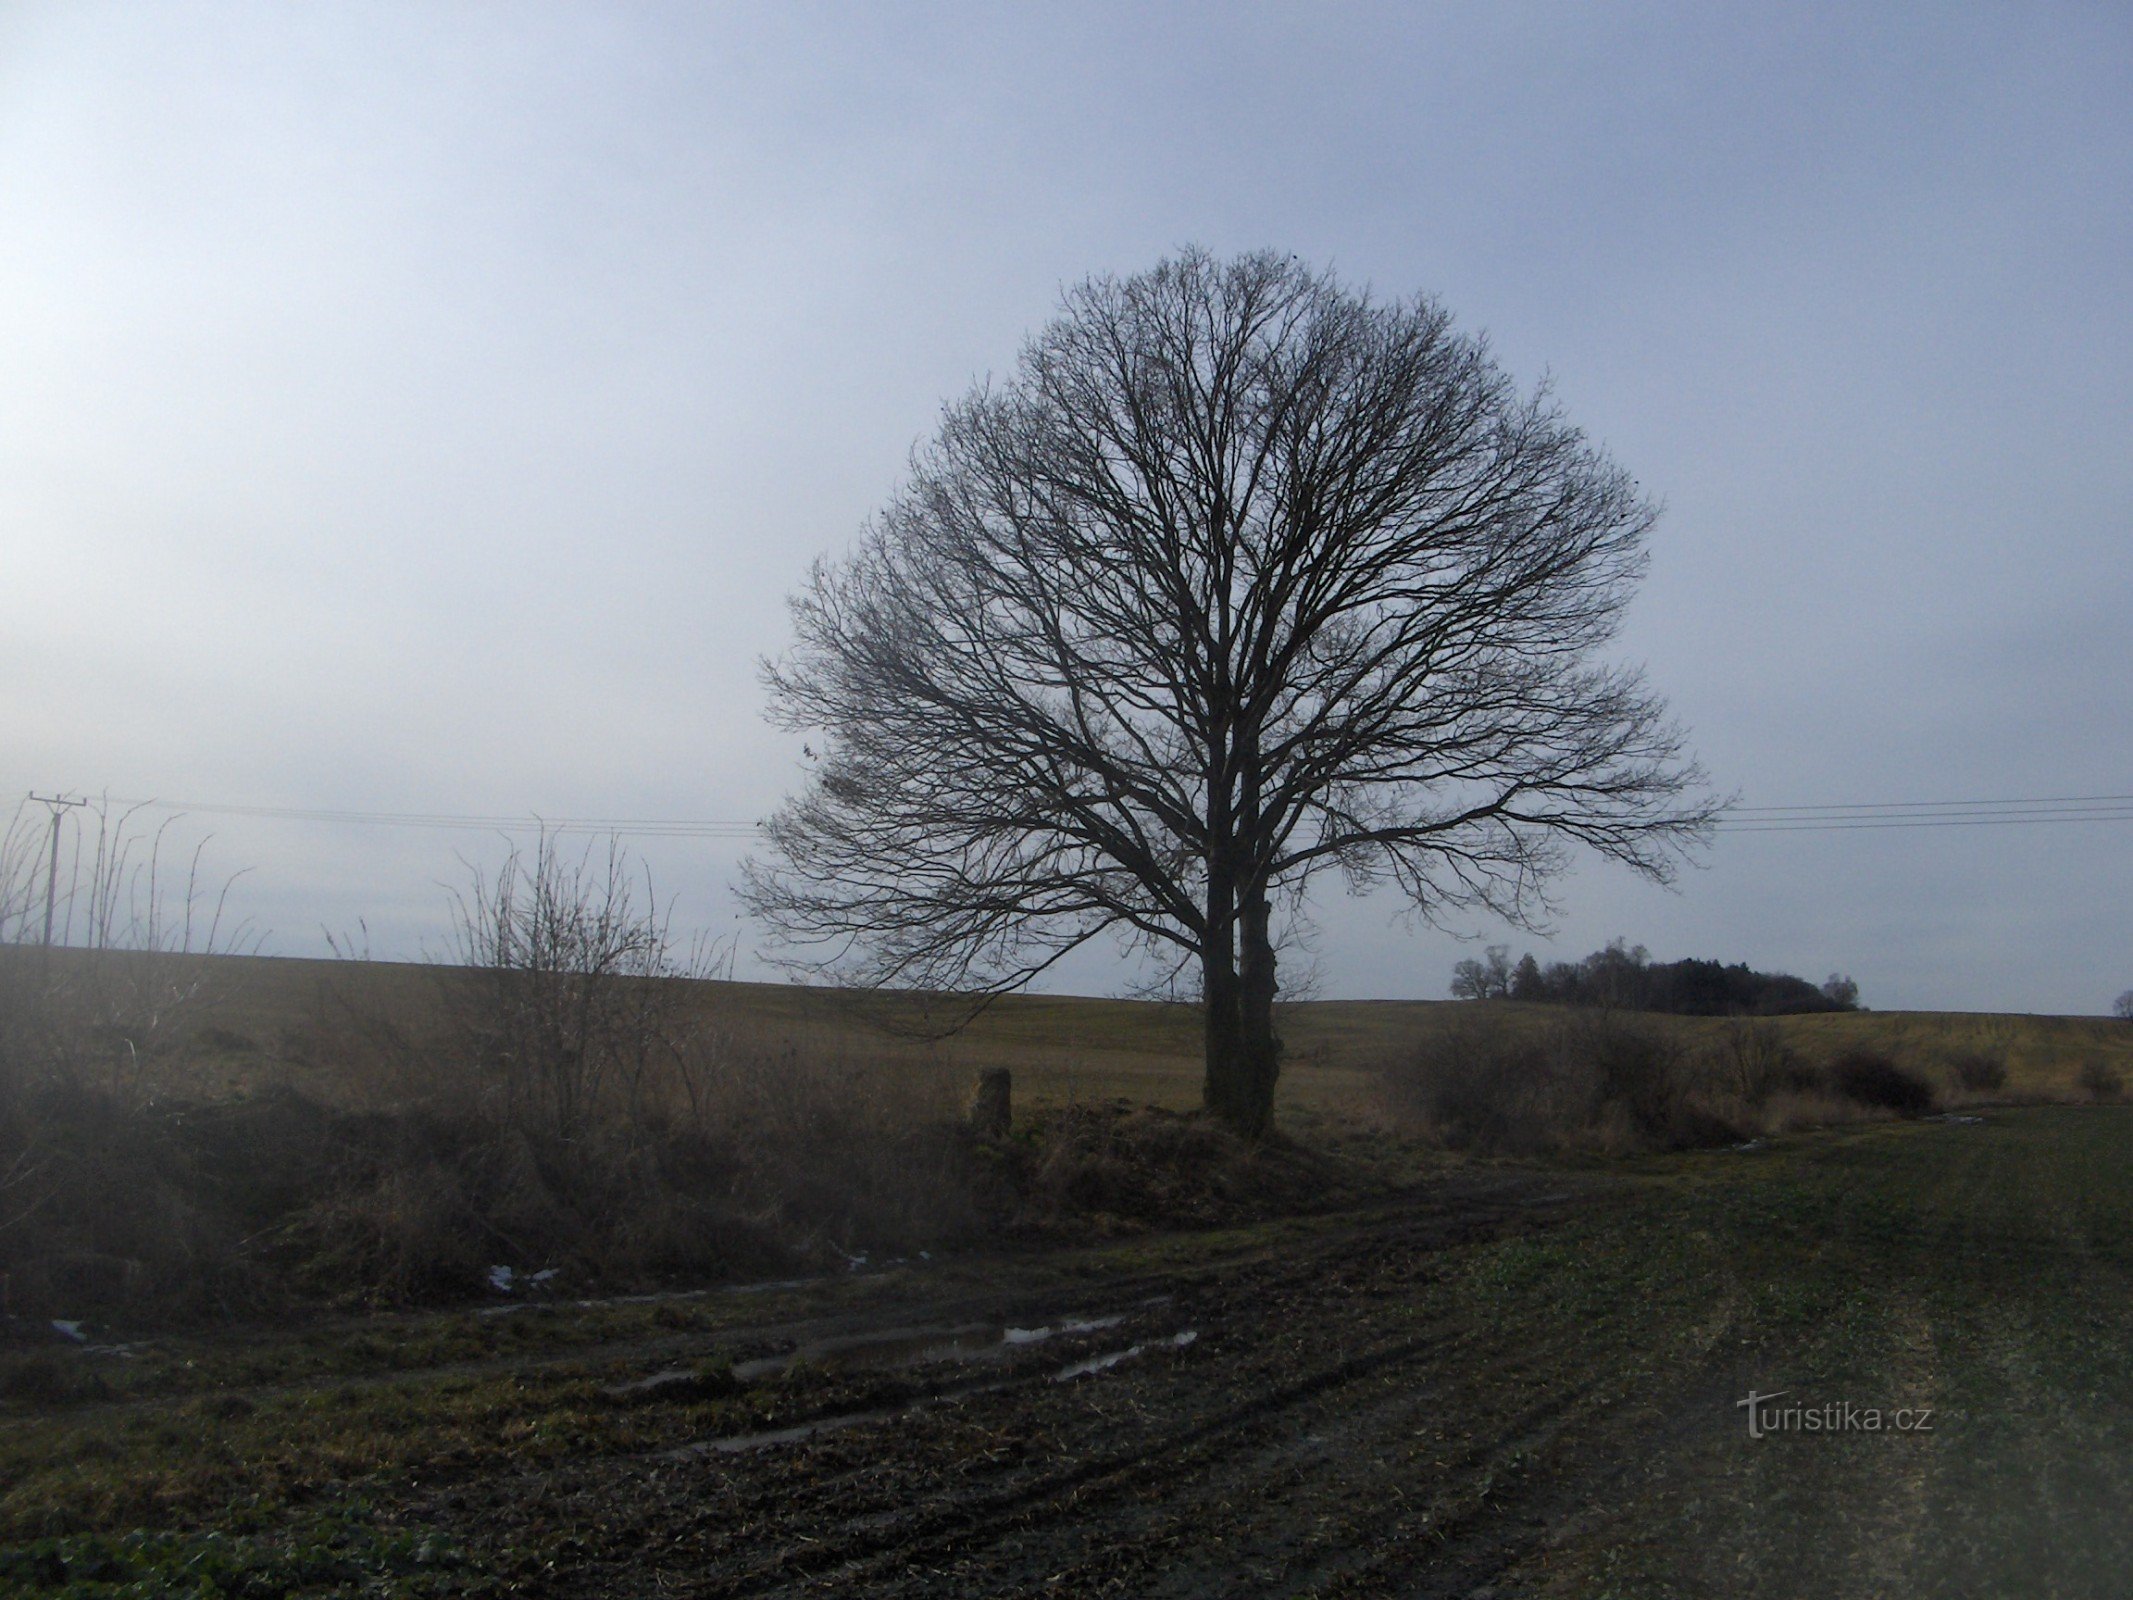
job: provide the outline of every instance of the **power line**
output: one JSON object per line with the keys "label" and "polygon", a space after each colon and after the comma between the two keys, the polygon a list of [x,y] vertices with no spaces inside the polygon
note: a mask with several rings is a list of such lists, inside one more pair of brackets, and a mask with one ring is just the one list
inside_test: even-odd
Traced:
{"label": "power line", "polygon": [[1983,807],[2133,804],[2133,795],[2110,795],[2106,796],[2065,796],[1999,800],[1952,800],[1790,805],[1784,806],[1740,806],[1733,808],[1736,813],[1781,813],[1801,812],[1919,810],[1947,807]]}
{"label": "power line", "polygon": [[1719,824],[1722,833],[1822,831],[1901,828],[2028,825],[2055,822],[2119,822],[2133,820],[2133,795],[2060,796],[2019,799],[1982,799],[1738,807]]}
{"label": "power line", "polygon": [[2057,813],[2025,815],[1810,821],[1779,823],[1719,824],[1717,831],[1726,835],[1760,833],[1815,831],[1844,831],[2022,825],[2052,822],[2133,822],[2133,810],[2115,813],[2081,814]]}
{"label": "power line", "polygon": [[583,833],[692,838],[753,837],[760,829],[756,822],[732,820],[548,817],[533,813],[503,814],[473,814],[430,812],[392,812],[151,800],[114,799],[112,804],[190,814],[304,822],[337,825],[504,832],[541,828],[551,833]]}
{"label": "power line", "polygon": [[[2025,798],[1833,803],[1735,807],[1717,826],[1723,834],[1903,829],[2133,821],[2133,795],[2060,796]],[[734,819],[661,819],[386,811],[148,800],[112,800],[113,804],[176,812],[346,826],[501,832],[543,829],[551,833],[585,833],[650,838],[703,839],[748,839],[760,834],[761,823]]]}

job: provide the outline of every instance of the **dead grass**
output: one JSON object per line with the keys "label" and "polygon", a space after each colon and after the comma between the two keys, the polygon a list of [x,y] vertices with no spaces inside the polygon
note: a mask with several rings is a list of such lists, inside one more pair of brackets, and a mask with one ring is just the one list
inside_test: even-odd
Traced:
{"label": "dead grass", "polygon": [[[243,962],[230,999],[157,1053],[129,1096],[82,1091],[33,1046],[21,1057],[38,1093],[16,1100],[21,1143],[35,1151],[34,1202],[0,1237],[17,1309],[38,1314],[226,1315],[308,1301],[374,1308],[478,1297],[497,1266],[557,1290],[645,1288],[792,1273],[1005,1234],[1185,1224],[1300,1202],[1314,1184],[1301,1157],[1250,1149],[1203,1119],[1145,1104],[1156,1096],[1189,1101],[1198,1076],[1125,1030],[1136,1008],[1104,1008],[1097,1027],[1078,1027],[1072,1002],[1005,1012],[950,1042],[925,1037],[920,1002],[856,1005],[847,997],[737,985],[676,985],[661,998],[659,1046],[566,1124],[524,1095],[466,1017],[484,991],[462,971],[367,964]],[[1014,1062],[1019,1122],[1012,1140],[987,1146],[962,1117],[972,1068]],[[1141,1091],[1132,1112],[1094,1092],[1121,1082]],[[1052,1037],[1054,1071],[1030,1067]]]}
{"label": "dead grass", "polygon": [[1235,1222],[1301,1212],[1340,1196],[1352,1179],[1337,1164],[1281,1137],[1250,1143],[1211,1116],[1117,1102],[1041,1110],[1006,1151],[1008,1188],[1017,1199],[1014,1226],[1021,1231],[1107,1234]]}
{"label": "dead grass", "polygon": [[[452,1033],[468,975],[455,969],[367,962],[164,956],[152,990],[94,967],[127,958],[55,951],[61,987],[39,991],[40,952],[0,947],[0,1261],[18,1311],[141,1307],[219,1314],[290,1297],[383,1303],[480,1294],[489,1266],[558,1270],[565,1282],[647,1285],[754,1274],[1033,1228],[1140,1226],[1243,1213],[1333,1181],[1222,1146],[1224,1135],[1195,1118],[1202,1066],[1192,1008],[1064,997],[1008,997],[942,1038],[961,1012],[946,1002],[769,985],[685,982],[671,988],[684,1049],[575,1136],[529,1127]],[[1589,1016],[1541,1006],[1318,1001],[1284,1007],[1280,1125],[1352,1165],[1429,1141],[1470,1149],[1602,1155],[1782,1132],[1868,1114],[1828,1091],[1822,1069],[1845,1050],[1874,1050],[1930,1083],[1944,1102],[2091,1098],[2133,1067],[2133,1030],[2109,1020],[1861,1014],[1756,1021],[1640,1017],[1611,1044]],[[143,1050],[86,1030],[66,1046],[27,994],[183,993]],[[1012,1071],[1018,1136],[1004,1149],[983,1147],[959,1123],[972,1074],[990,1066]],[[1996,1089],[1965,1062],[2004,1063]]]}
{"label": "dead grass", "polygon": [[[1903,1064],[1881,1050],[1850,1042],[1832,1058],[1817,1059],[1795,1045],[1777,1021],[1706,1023],[1638,1014],[1477,1005],[1466,1007],[1381,1067],[1378,1094],[1392,1127],[1457,1150],[1514,1155],[1622,1155],[1727,1143],[1840,1123],[1925,1113],[1947,1096],[1946,1083],[1976,1084],[1985,1076],[1968,1055],[1936,1059],[1937,1072]],[[1973,1102],[1979,1091],[1964,1087],[1954,1098]]]}

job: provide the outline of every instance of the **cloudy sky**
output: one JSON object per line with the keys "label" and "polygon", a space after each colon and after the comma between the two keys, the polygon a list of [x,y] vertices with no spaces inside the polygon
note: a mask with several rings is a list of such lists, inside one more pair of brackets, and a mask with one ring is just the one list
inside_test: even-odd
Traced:
{"label": "cloudy sky", "polygon": [[[1667,504],[1621,653],[1648,666],[1720,787],[1765,807],[2133,796],[2133,15],[2122,5],[1340,5],[95,5],[0,7],[0,788],[178,800],[270,951],[309,955],[362,922],[378,954],[442,948],[450,885],[503,848],[494,830],[321,823],[213,808],[746,822],[795,781],[797,743],[763,725],[755,661],[785,641],[784,600],[815,555],[845,548],[951,396],[1000,371],[1080,277],[1143,269],[1182,244],[1288,250],[1385,295],[1435,294],[1526,384],[1549,376],[1567,412]],[[1569,880],[1552,941],[1475,922],[1411,930],[1387,903],[1321,899],[1316,959],[1327,995],[1441,996],[1463,934],[1572,958],[1621,933],[1654,951],[1856,976],[1872,1006],[2096,1012],[2133,981],[2133,820],[1727,833],[1672,894],[1595,863]],[[681,922],[756,943],[728,889],[742,841],[710,836],[638,841]],[[1101,989],[1117,975],[1093,962],[1062,981]]]}

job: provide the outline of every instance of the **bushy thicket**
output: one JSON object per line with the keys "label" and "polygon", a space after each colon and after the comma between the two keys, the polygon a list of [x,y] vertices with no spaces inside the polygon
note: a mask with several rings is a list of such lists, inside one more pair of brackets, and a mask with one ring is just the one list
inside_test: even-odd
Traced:
{"label": "bushy thicket", "polygon": [[1845,1098],[1863,1106],[1887,1110],[1902,1115],[1919,1115],[1933,1108],[1936,1094],[1928,1080],[1902,1067],[1884,1053],[1871,1050],[1850,1050],[1839,1055],[1829,1066],[1828,1075],[1832,1088]]}
{"label": "bushy thicket", "polygon": [[2077,1075],[2077,1082],[2082,1091],[2092,1099],[2099,1101],[2116,1101],[2124,1095],[2124,1081],[2119,1069],[2100,1057],[2092,1057],[2085,1061]]}
{"label": "bushy thicket", "polygon": [[1956,1086],[1967,1093],[1985,1095],[1996,1094],[2004,1090],[2008,1080],[2008,1070],[2005,1055],[1994,1049],[1968,1049],[1951,1052],[1947,1061],[1948,1071]]}
{"label": "bushy thicket", "polygon": [[946,1078],[920,1065],[886,1066],[703,1041],[695,1107],[668,1081],[641,1085],[633,1114],[618,1094],[563,1132],[477,1062],[453,1053],[449,1031],[383,1048],[377,1036],[322,1026],[317,1037],[250,1064],[265,1086],[240,1096],[205,1100],[162,1088],[186,1081],[184,1043],[149,1063],[139,1094],[76,1081],[45,1056],[11,1053],[0,1203],[0,1265],[16,1313],[72,1316],[129,1304],[203,1315],[301,1298],[374,1305],[478,1294],[497,1264],[527,1274],[555,1267],[563,1284],[625,1286],[790,1270],[860,1251],[963,1239],[983,1225],[986,1196]]}
{"label": "bushy thicket", "polygon": [[1916,1115],[1932,1108],[1934,1092],[1926,1080],[1873,1052],[1849,1052],[1824,1065],[1802,1059],[1773,1024],[1740,1020],[1696,1042],[1655,1022],[1618,1012],[1574,1013],[1556,1022],[1479,1009],[1461,1016],[1382,1070],[1385,1103],[1395,1123],[1457,1149],[1504,1154],[1584,1151],[1616,1154],[1722,1143],[1869,1114]]}
{"label": "bushy thicket", "polygon": [[1483,1019],[1461,1022],[1429,1037],[1407,1059],[1389,1065],[1384,1079],[1389,1109],[1398,1123],[1427,1132],[1451,1148],[1512,1155],[1583,1149],[1612,1153],[1722,1142],[1747,1137],[1736,1096],[1707,1063],[1689,1057],[1672,1038],[1654,1027],[1615,1013],[1593,1013],[1543,1027],[1505,1027]]}

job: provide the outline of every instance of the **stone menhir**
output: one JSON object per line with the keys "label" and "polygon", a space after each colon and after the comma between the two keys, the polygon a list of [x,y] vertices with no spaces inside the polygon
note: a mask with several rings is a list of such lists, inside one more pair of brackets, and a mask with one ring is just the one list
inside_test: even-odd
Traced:
{"label": "stone menhir", "polygon": [[1011,1072],[1004,1067],[981,1068],[976,1076],[967,1112],[968,1124],[980,1139],[991,1141],[1004,1140],[1011,1130]]}

